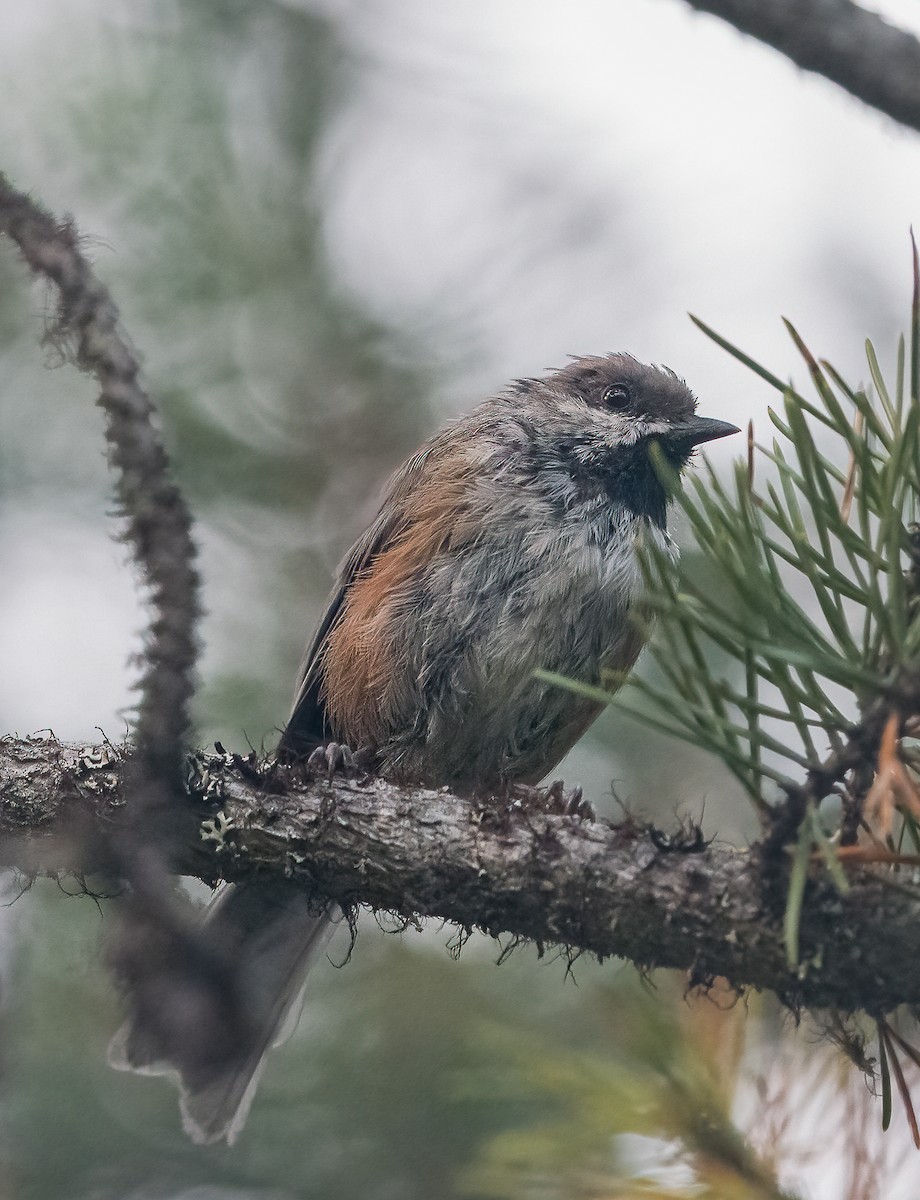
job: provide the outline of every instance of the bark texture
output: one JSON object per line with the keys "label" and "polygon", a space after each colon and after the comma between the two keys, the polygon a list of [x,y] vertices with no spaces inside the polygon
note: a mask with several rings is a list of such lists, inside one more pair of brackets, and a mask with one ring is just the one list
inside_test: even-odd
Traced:
{"label": "bark texture", "polygon": [[[782,935],[786,859],[688,839],[667,839],[647,826],[584,821],[492,801],[478,804],[443,791],[401,789],[378,779],[311,779],[282,768],[264,771],[238,756],[196,754],[190,759],[188,804],[176,813],[177,838],[183,848],[176,869],[207,881],[261,878],[267,885],[300,883],[318,896],[414,916],[440,917],[461,926],[630,960],[641,967],[672,967],[689,971],[695,983],[724,975],[734,986],[774,990],[787,1004],[884,1013],[901,1003],[920,1004],[920,965],[916,952],[920,913],[920,888],[902,876],[855,872],[850,893],[841,896],[817,863],[805,897],[801,926],[801,965],[789,970]],[[122,786],[127,758],[123,751],[106,745],[70,746],[50,738],[0,739],[0,860],[27,871],[104,871],[111,867],[107,840],[123,814]]]}

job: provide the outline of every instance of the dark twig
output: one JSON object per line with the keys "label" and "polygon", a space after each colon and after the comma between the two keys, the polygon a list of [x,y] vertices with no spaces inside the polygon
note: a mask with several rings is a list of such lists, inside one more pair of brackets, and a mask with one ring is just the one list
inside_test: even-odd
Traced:
{"label": "dark twig", "polygon": [[109,459],[117,474],[117,495],[128,541],[150,592],[153,617],[146,642],[135,733],[139,783],[147,792],[145,806],[153,810],[179,790],[182,747],[189,728],[188,706],[193,690],[192,675],[196,657],[195,625],[199,614],[197,573],[194,568],[195,548],[191,538],[191,518],[181,494],[170,478],[168,458],[154,419],[154,406],[139,380],[140,362],[119,327],[119,314],[106,287],[98,280],[80,248],[77,232],[69,221],[59,222],[0,175],[0,231],[13,239],[30,269],[54,283],[61,297],[54,338],[72,340],[75,363],[101,385],[98,403],[105,413]]}
{"label": "dark twig", "polygon": [[152,616],[143,651],[139,701],[134,736],[138,752],[132,757],[127,806],[109,830],[110,867],[129,884],[123,908],[123,929],[112,954],[116,968],[126,981],[134,1005],[150,1008],[143,989],[162,997],[163,978],[180,979],[185,965],[202,960],[200,939],[173,900],[169,877],[176,801],[182,790],[182,755],[188,731],[196,651],[196,623],[199,615],[198,584],[190,515],[181,493],[170,478],[169,463],[151,399],[139,381],[140,361],[119,326],[119,313],[106,287],[98,280],[80,248],[78,235],[71,221],[59,222],[0,174],[0,232],[10,237],[33,272],[52,282],[59,294],[57,322],[50,336],[72,351],[74,364],[95,378],[100,388],[98,403],[105,415],[109,462],[116,471],[116,489],[125,535],[149,593]]}
{"label": "dark twig", "polygon": [[686,0],[690,7],[717,15],[744,32],[779,50],[801,68],[821,75],[838,84],[854,96],[906,126],[920,131],[920,42],[910,34],[895,27],[878,15],[848,0]]}

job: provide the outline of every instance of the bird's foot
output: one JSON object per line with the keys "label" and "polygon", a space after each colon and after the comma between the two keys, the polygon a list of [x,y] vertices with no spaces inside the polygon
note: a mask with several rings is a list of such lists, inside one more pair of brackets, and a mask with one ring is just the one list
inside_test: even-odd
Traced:
{"label": "bird's foot", "polygon": [[368,774],[373,768],[374,751],[364,747],[354,750],[346,744],[333,741],[316,747],[310,754],[306,761],[307,768],[313,772],[325,774],[329,778],[338,773],[348,776]]}
{"label": "bird's foot", "polygon": [[335,742],[330,742],[318,746],[312,751],[307,759],[307,767],[311,770],[331,776],[337,773],[349,774],[355,770],[355,760],[354,753],[348,745]]}
{"label": "bird's foot", "polygon": [[518,803],[520,807],[534,811],[541,811],[549,814],[576,817],[582,820],[595,821],[596,817],[592,805],[584,798],[582,788],[577,786],[567,791],[563,780],[556,780],[546,787],[515,787],[514,792],[514,803]]}

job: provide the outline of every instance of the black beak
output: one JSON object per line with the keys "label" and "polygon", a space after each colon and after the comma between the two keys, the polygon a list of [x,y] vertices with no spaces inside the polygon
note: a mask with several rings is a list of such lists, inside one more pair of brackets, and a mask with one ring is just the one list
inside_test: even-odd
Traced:
{"label": "black beak", "polygon": [[686,421],[674,424],[663,437],[668,441],[677,442],[687,445],[694,446],[740,432],[739,428],[732,424],[721,420],[695,416]]}

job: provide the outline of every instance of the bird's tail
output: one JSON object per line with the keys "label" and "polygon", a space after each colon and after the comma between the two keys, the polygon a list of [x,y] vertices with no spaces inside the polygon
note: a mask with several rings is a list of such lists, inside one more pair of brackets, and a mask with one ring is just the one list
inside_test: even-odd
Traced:
{"label": "bird's tail", "polygon": [[225,1139],[231,1144],[237,1139],[247,1117],[268,1050],[291,1035],[299,1017],[305,977],[313,963],[321,956],[343,914],[334,904],[318,917],[306,896],[292,893],[281,898],[254,886],[224,885],[209,908],[203,933],[230,952],[239,989],[238,1003],[245,1011],[245,1034],[217,1056],[201,1055],[199,1047],[166,1046],[158,1029],[135,1013],[116,1034],[109,1047],[109,1063],[117,1069],[167,1076],[179,1087],[183,1127],[193,1140],[203,1145]]}

